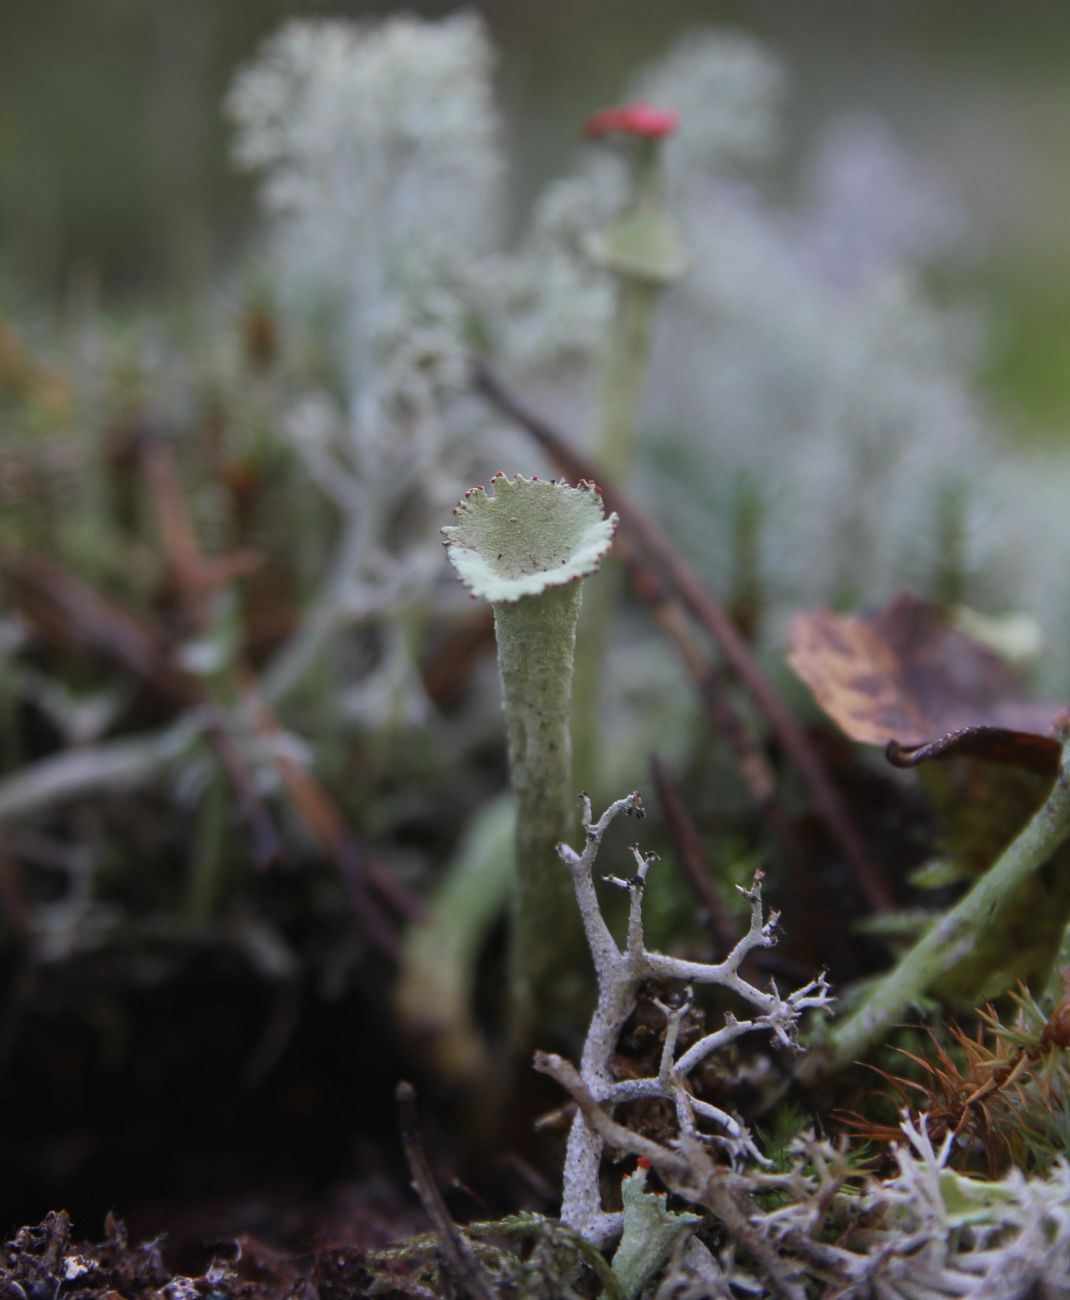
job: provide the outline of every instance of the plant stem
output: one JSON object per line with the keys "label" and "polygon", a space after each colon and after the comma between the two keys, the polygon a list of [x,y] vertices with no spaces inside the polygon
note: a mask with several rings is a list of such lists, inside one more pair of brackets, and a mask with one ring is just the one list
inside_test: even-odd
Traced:
{"label": "plant stem", "polygon": [[798,1077],[806,1083],[844,1067],[867,1053],[921,995],[978,947],[987,929],[998,921],[1010,897],[1055,854],[1070,833],[1070,739],[1064,737],[1062,756],[1056,780],[1045,802],[996,862],[941,920],[936,921],[845,1021],[833,1030],[827,1044],[811,1053],[801,1064]]}
{"label": "plant stem", "polygon": [[[662,284],[618,274],[613,315],[610,323],[600,382],[599,421],[595,460],[613,480],[627,485],[635,453],[637,416],[642,387],[649,365],[651,333]],[[598,717],[602,698],[601,681],[604,671],[609,629],[620,598],[621,576],[617,565],[612,564],[588,599],[577,653],[575,704],[576,771],[581,784],[595,785],[598,775],[598,754],[601,735]]]}
{"label": "plant stem", "polygon": [[495,627],[513,785],[517,795],[516,850],[517,870],[510,969],[514,1041],[523,1043],[536,1012],[535,997],[541,1004],[538,1017],[545,1024],[547,1012],[566,1008],[576,1000],[581,933],[568,874],[561,870],[555,847],[574,832],[576,809],[571,776],[571,718],[573,658],[581,595],[579,583],[549,589],[535,598],[494,604]]}
{"label": "plant stem", "polygon": [[601,377],[599,430],[596,445],[596,460],[614,480],[626,486],[635,454],[637,414],[641,392],[648,368],[652,327],[663,285],[632,277],[618,276],[614,310],[609,329]]}

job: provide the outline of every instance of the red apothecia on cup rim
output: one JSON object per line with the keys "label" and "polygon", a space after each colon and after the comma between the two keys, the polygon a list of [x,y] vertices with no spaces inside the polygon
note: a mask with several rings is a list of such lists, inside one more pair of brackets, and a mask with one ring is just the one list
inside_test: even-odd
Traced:
{"label": "red apothecia on cup rim", "polygon": [[597,112],[587,119],[584,128],[586,136],[597,138],[612,134],[619,134],[652,139],[663,138],[673,133],[679,122],[677,113],[642,102],[609,108]]}

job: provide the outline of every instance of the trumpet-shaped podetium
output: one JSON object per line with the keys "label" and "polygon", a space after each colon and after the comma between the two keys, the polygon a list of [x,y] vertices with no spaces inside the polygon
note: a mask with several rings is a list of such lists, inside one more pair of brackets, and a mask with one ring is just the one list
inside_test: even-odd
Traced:
{"label": "trumpet-shaped podetium", "polygon": [[679,121],[675,113],[640,103],[600,111],[589,118],[584,127],[589,138],[610,139],[630,146],[631,195],[624,208],[603,231],[592,232],[586,243],[591,258],[626,284],[639,284],[655,292],[674,283],[683,272],[687,260],[682,238],[665,201],[662,156],[662,142],[675,131]]}
{"label": "trumpet-shaped podetium", "polygon": [[517,870],[511,951],[512,1034],[518,1046],[529,1037],[537,1016],[543,1028],[575,1004],[582,985],[581,937],[570,897],[571,884],[558,859],[555,846],[573,831],[576,809],[571,770],[571,716],[574,652],[583,578],[596,570],[612,543],[617,515],[605,516],[599,488],[583,480],[575,487],[560,481],[498,475],[492,479],[493,493],[475,487],[455,506],[456,524],[444,529],[448,558],[471,595],[489,600],[493,608],[512,782],[517,796],[516,856]]}
{"label": "trumpet-shaped podetium", "polygon": [[[687,259],[684,242],[666,198],[663,171],[665,142],[678,126],[675,113],[645,103],[635,103],[596,112],[585,125],[589,137],[611,143],[624,153],[630,175],[629,194],[624,204],[605,227],[589,232],[583,244],[590,259],[614,281],[614,307],[607,324],[600,376],[598,428],[594,446],[595,464],[615,485],[626,486],[635,459],[640,400],[650,358],[653,327],[662,293],[683,275]],[[600,772],[598,716],[601,684],[611,626],[618,601],[620,575],[608,575],[585,613],[577,675],[577,755],[588,779],[597,784]]]}

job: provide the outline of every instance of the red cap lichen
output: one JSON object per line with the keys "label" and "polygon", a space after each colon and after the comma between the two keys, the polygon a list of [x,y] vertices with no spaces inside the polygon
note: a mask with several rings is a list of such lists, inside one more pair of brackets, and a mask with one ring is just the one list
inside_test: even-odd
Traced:
{"label": "red cap lichen", "polygon": [[678,124],[678,115],[671,111],[640,102],[601,110],[587,119],[584,129],[588,137],[597,138],[612,134],[619,134],[652,139],[662,138],[673,133]]}

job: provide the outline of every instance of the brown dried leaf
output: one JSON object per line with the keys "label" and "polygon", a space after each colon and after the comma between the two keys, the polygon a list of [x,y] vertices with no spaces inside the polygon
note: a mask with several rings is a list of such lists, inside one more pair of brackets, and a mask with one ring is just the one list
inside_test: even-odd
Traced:
{"label": "brown dried leaf", "polygon": [[890,760],[904,766],[953,754],[1015,765],[1046,774],[1055,772],[1061,747],[1051,732],[1056,706],[1026,700],[1005,663],[994,652],[954,627],[937,609],[911,596],[900,595],[880,609],[865,615],[841,615],[823,608],[797,614],[790,627],[788,663],[813,693],[822,708],[852,740],[885,747]]}

